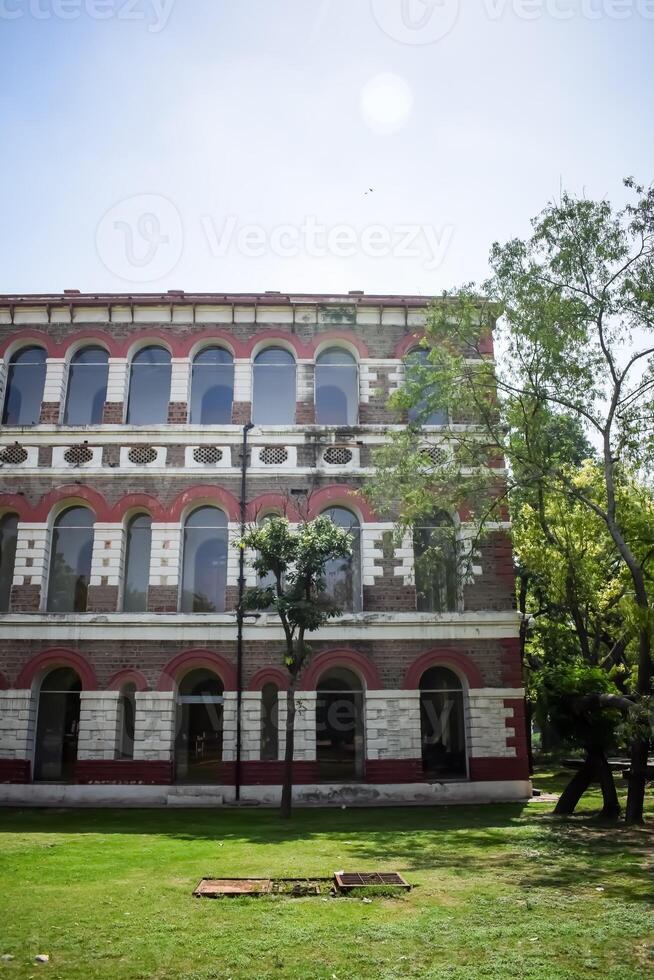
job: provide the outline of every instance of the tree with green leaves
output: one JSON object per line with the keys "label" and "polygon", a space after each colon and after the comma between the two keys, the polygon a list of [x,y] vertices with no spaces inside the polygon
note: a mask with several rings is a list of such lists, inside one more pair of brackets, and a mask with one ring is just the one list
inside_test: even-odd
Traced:
{"label": "tree with green leaves", "polygon": [[261,586],[247,590],[244,599],[244,608],[277,613],[284,633],[285,642],[284,661],[289,674],[286,704],[284,773],[281,804],[282,817],[290,818],[292,806],[294,741],[296,709],[295,694],[299,675],[311,656],[312,650],[306,639],[306,635],[320,628],[343,611],[328,597],[326,590],[326,567],[330,561],[347,558],[352,554],[351,538],[347,531],[335,525],[329,517],[320,516],[311,521],[303,521],[295,528],[284,518],[275,516],[249,529],[238,543],[239,547],[253,551],[252,564],[258,575]]}
{"label": "tree with green leaves", "polygon": [[[418,408],[415,423],[379,451],[372,500],[395,500],[402,522],[410,523],[436,508],[452,510],[465,507],[482,536],[485,525],[506,514],[507,502],[517,487],[540,496],[554,489],[597,516],[609,534],[633,592],[636,656],[631,680],[635,703],[630,715],[631,768],[626,816],[628,823],[642,823],[652,701],[652,591],[638,537],[623,504],[623,487],[636,487],[651,473],[654,457],[654,191],[625,180],[631,203],[616,211],[609,202],[577,198],[566,193],[532,221],[532,236],[491,247],[491,279],[479,290],[470,285],[433,303],[423,343],[427,353],[423,362],[411,365],[404,388],[393,397],[397,409]],[[602,482],[589,488],[574,482],[563,444],[551,439],[553,418],[564,428],[580,429],[597,449]],[[425,467],[422,421],[437,412],[448,414],[440,435],[427,437],[443,447],[442,462]],[[488,338],[494,330],[501,360],[497,368],[488,353]],[[507,461],[507,477],[497,477],[497,462]]]}

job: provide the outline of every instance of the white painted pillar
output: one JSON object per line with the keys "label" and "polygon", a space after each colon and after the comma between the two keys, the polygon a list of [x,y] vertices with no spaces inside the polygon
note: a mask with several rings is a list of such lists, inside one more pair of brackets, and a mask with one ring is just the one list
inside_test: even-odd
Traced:
{"label": "white painted pillar", "polygon": [[223,713],[223,744],[222,757],[223,761],[235,761],[236,757],[237,702],[237,693],[233,691],[224,692]]}
{"label": "white painted pillar", "polygon": [[114,523],[95,523],[90,583],[91,586],[101,586],[103,577],[107,579],[106,585],[113,586],[120,586],[122,579],[122,574],[124,543],[123,525]]}
{"label": "white painted pillar", "polygon": [[144,761],[171,761],[173,757],[176,719],[176,693],[172,692],[136,692],[135,697],[135,722],[134,759]]}
{"label": "white painted pillar", "polygon": [[149,586],[161,586],[178,587],[180,572],[181,534],[180,525],[176,523],[152,523],[152,530]]}
{"label": "white painted pillar", "polygon": [[116,758],[118,745],[119,691],[82,691],[80,695],[80,717],[77,755],[79,760],[112,760]]}
{"label": "white painted pillar", "polygon": [[65,396],[65,383],[67,372],[67,364],[64,358],[52,358],[48,357],[46,361],[46,374],[42,401],[52,403],[62,404]]}
{"label": "white painted pillar", "polygon": [[19,689],[0,691],[0,759],[30,760],[33,754],[36,718],[37,698],[31,690]]}
{"label": "white painted pillar", "polygon": [[47,523],[35,523],[19,522],[17,528],[17,538],[13,584],[18,585],[29,584],[39,586],[42,591],[42,597],[47,580],[50,546],[50,533]]}
{"label": "white painted pillar", "polygon": [[416,690],[368,690],[365,694],[365,710],[366,758],[372,760],[418,759],[421,755],[420,692]]}
{"label": "white painted pillar", "polygon": [[515,728],[506,726],[505,719],[513,717],[513,707],[504,707],[504,698],[518,698],[524,696],[523,692],[510,689],[478,688],[467,691],[466,720],[468,755],[478,758],[516,758],[516,748],[507,746],[507,738],[515,736]]}
{"label": "white painted pillar", "polygon": [[184,403],[188,403],[190,395],[190,363],[188,358],[177,358],[173,357],[171,360],[171,377],[170,402]]}
{"label": "white painted pillar", "polygon": [[252,402],[252,366],[249,358],[236,358],[234,361],[234,402]]}
{"label": "white painted pillar", "polygon": [[106,399],[106,403],[126,403],[128,392],[128,361],[124,358],[117,358],[109,357],[108,362],[108,375]]}
{"label": "white painted pillar", "polygon": [[260,759],[261,741],[261,691],[243,691],[242,696],[241,725],[241,756],[244,761],[255,761]]}

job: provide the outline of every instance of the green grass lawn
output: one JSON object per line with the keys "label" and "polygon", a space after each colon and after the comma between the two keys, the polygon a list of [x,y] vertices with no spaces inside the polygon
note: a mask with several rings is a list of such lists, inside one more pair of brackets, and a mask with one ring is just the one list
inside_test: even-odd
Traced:
{"label": "green grass lawn", "polygon": [[[14,961],[0,961],[0,978],[183,978],[400,978],[404,977],[511,978],[648,977],[654,975],[654,829],[629,830],[603,825],[592,817],[598,797],[589,795],[579,816],[564,822],[551,816],[551,804],[350,810],[297,810],[291,822],[282,822],[275,811],[220,809],[214,811],[0,810],[0,954],[14,954]],[[338,870],[381,869],[400,870],[416,888],[402,898],[286,898],[194,899],[190,893],[202,876],[324,876]],[[561,779],[550,772],[535,780],[545,791],[560,788]],[[38,952],[51,955],[47,966],[33,963]]]}

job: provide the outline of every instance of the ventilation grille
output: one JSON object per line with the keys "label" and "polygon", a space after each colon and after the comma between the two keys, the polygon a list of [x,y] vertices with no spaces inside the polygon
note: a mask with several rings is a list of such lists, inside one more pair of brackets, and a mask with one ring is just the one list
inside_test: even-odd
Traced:
{"label": "ventilation grille", "polygon": [[28,453],[22,446],[17,443],[15,443],[0,450],[0,461],[5,464],[15,465],[19,465],[25,462],[28,458]]}
{"label": "ventilation grille", "polygon": [[223,458],[223,450],[215,446],[202,446],[194,449],[193,454],[194,461],[199,464],[214,465],[220,462]]}
{"label": "ventilation grille", "polygon": [[268,446],[261,449],[259,456],[260,462],[265,465],[280,465],[284,463],[288,460],[288,452],[286,448],[281,446]]}
{"label": "ventilation grille", "polygon": [[351,450],[344,446],[334,446],[326,449],[323,455],[324,462],[329,465],[345,465],[351,462],[353,458],[353,455]]}
{"label": "ventilation grille", "polygon": [[80,466],[92,461],[94,455],[92,450],[85,444],[81,444],[69,448],[64,454],[64,459],[66,463],[72,466]]}
{"label": "ventilation grille", "polygon": [[135,446],[130,449],[128,453],[129,462],[136,465],[145,465],[150,464],[156,461],[158,454],[156,448],[146,445],[144,446]]}
{"label": "ventilation grille", "polygon": [[431,464],[439,466],[444,465],[447,460],[447,454],[443,449],[436,447],[428,447],[423,449],[422,449],[420,453],[426,464]]}

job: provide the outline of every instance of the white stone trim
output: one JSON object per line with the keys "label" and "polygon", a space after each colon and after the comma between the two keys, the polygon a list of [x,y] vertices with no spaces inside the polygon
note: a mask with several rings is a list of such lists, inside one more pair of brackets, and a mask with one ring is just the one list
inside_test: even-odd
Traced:
{"label": "white stone trim", "polygon": [[268,445],[252,445],[251,450],[251,461],[249,471],[262,471],[274,473],[280,470],[288,470],[297,469],[297,447],[290,445],[283,446],[289,456],[285,462],[277,464],[267,464],[261,461],[261,452],[268,448]]}
{"label": "white stone trim", "polygon": [[[27,457],[25,461],[21,463],[3,463],[0,472],[5,473],[10,473],[14,470],[21,469],[29,469],[33,468],[38,469],[38,446],[25,446],[21,443],[19,443],[22,449],[27,453]],[[12,440],[0,443],[0,451],[6,449],[11,448],[17,440]]]}
{"label": "white stone trim", "polygon": [[101,586],[103,577],[108,580],[105,584],[112,586],[121,586],[123,578],[124,546],[125,535],[123,525],[114,523],[94,523],[94,531],[90,586]]}
{"label": "white stone trim", "polygon": [[194,459],[194,452],[199,449],[203,448],[203,446],[194,445],[185,447],[185,469],[194,469],[203,472],[210,472],[216,469],[230,469],[232,465],[231,454],[231,450],[230,446],[216,445],[223,453],[222,459],[218,462],[209,464],[198,462]]}
{"label": "white stone trim", "polygon": [[65,384],[67,372],[67,364],[65,358],[54,358],[48,357],[46,360],[46,373],[42,401],[44,402],[57,403],[61,406],[65,397]]}
{"label": "white stone trim", "polygon": [[164,446],[153,446],[152,448],[156,450],[157,456],[151,463],[132,463],[129,458],[129,452],[135,447],[131,446],[121,446],[120,451],[120,462],[119,464],[121,468],[138,469],[146,469],[148,470],[160,468],[165,468],[166,464],[167,448]]}
{"label": "white stone trim", "polygon": [[152,523],[152,530],[149,586],[160,586],[177,587],[179,582],[181,549],[181,528],[179,523]]}
{"label": "white stone trim", "polygon": [[515,728],[505,726],[505,720],[513,717],[514,708],[504,708],[504,696],[485,688],[483,695],[477,696],[477,689],[469,689],[467,693],[467,708],[466,712],[468,725],[467,737],[468,755],[474,758],[486,758],[491,757],[516,758],[516,748],[507,746],[507,738],[515,736]]}
{"label": "white stone trim", "polygon": [[252,377],[251,362],[249,358],[234,358],[234,402],[241,402],[248,403],[252,401]]}
{"label": "white stone trim", "polygon": [[18,689],[0,690],[0,758],[14,760],[31,760],[33,754],[37,699],[30,690]]}
{"label": "white stone trim", "polygon": [[77,447],[81,443],[74,442],[70,442],[65,446],[53,446],[52,451],[52,469],[77,470],[98,469],[102,467],[103,454],[103,450],[102,446],[87,446],[92,454],[92,458],[87,462],[79,464],[70,463],[65,460],[65,454],[71,449]]}
{"label": "white stone trim", "polygon": [[135,692],[135,720],[134,759],[146,761],[171,761],[173,756],[176,718],[176,692]]}
{"label": "white stone trim", "polygon": [[[40,587],[43,593],[48,573],[50,546],[50,532],[47,524],[19,522],[17,526],[17,540],[15,556],[13,584],[17,586],[26,584],[24,579],[31,578],[31,584]],[[28,566],[28,560],[33,564]]]}
{"label": "white stone trim", "polygon": [[188,404],[190,393],[191,364],[188,358],[183,358],[171,357],[171,380],[169,401],[179,403],[183,402]]}
{"label": "white stone trim", "polygon": [[81,691],[80,696],[80,715],[77,756],[79,760],[112,760],[116,758],[118,742],[119,704],[120,691]]}
{"label": "white stone trim", "polygon": [[365,691],[365,720],[366,756],[368,760],[380,760],[415,759],[421,757],[420,692],[416,690],[393,691],[389,690]]}
{"label": "white stone trim", "polygon": [[108,371],[106,403],[126,403],[128,395],[129,364],[126,358],[122,358],[108,357]]}

